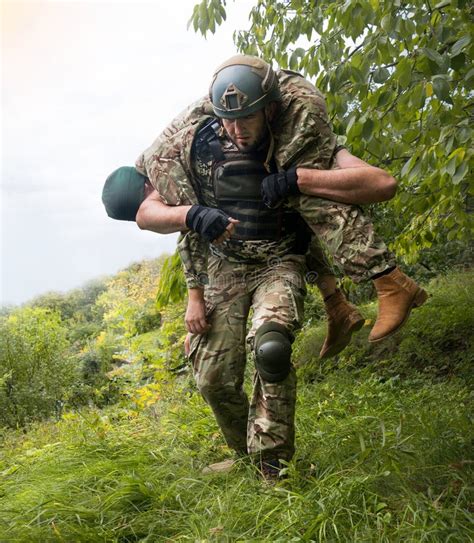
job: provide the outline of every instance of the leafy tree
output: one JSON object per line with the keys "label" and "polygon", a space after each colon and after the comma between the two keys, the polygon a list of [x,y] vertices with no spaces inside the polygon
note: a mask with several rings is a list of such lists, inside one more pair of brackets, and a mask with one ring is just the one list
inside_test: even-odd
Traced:
{"label": "leafy tree", "polygon": [[69,353],[69,346],[66,327],[62,324],[59,314],[42,308],[25,307],[12,312],[9,316],[0,319],[0,424],[13,426],[24,423],[30,420],[52,415],[68,397],[68,391],[75,381],[77,376],[72,358]]}
{"label": "leafy tree", "polygon": [[[372,0],[257,0],[249,15],[250,29],[234,33],[234,41],[241,52],[260,55],[270,61],[275,60],[281,67],[299,71],[311,78],[325,94],[336,134],[347,136],[347,144],[357,156],[389,170],[400,182],[399,193],[389,205],[388,222],[392,234],[397,234],[394,247],[408,262],[417,260],[420,249],[457,240],[466,241],[472,234],[472,118],[474,70],[472,66],[473,46],[471,38],[473,17],[472,3],[465,0],[428,1]],[[202,0],[194,9],[190,24],[204,35],[213,31],[225,18],[226,0]]]}

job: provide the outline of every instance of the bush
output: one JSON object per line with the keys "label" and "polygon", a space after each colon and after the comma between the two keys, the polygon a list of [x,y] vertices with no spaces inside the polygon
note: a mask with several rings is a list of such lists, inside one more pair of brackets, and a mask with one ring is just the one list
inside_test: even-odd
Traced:
{"label": "bush", "polygon": [[59,315],[42,308],[30,308],[26,307],[15,311],[0,320],[0,424],[11,426],[22,425],[31,420],[46,417],[58,412],[68,396],[68,391],[76,379],[76,373],[73,361],[68,349],[67,331],[61,322]]}

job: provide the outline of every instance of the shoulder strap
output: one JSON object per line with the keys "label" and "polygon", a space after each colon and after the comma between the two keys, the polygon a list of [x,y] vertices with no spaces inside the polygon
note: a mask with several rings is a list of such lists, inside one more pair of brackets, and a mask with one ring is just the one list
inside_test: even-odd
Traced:
{"label": "shoulder strap", "polygon": [[198,131],[196,135],[196,146],[198,150],[202,146],[207,146],[211,151],[213,156],[216,161],[221,161],[225,159],[225,156],[222,150],[218,137],[220,128],[220,125],[216,118],[212,118],[202,126]]}

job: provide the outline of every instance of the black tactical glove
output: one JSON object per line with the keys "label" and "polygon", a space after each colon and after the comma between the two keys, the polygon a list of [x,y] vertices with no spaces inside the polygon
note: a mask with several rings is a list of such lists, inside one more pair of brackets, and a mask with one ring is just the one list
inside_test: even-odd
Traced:
{"label": "black tactical glove", "polygon": [[262,182],[261,192],[265,205],[270,208],[277,207],[286,196],[289,195],[299,194],[300,192],[297,182],[296,168],[291,168],[291,169],[267,176]]}
{"label": "black tactical glove", "polygon": [[213,241],[225,232],[226,228],[230,222],[227,214],[223,211],[219,209],[207,207],[199,205],[193,205],[186,215],[186,226],[192,230],[198,233],[204,238],[209,241]]}

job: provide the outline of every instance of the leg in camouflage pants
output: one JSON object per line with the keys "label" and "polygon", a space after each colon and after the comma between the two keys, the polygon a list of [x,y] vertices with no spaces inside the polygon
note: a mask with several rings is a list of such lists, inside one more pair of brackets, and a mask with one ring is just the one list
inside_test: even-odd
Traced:
{"label": "leg in camouflage pants", "polygon": [[302,324],[305,291],[304,282],[304,257],[297,255],[289,255],[269,265],[263,264],[235,264],[212,256],[209,265],[209,284],[205,294],[209,309],[210,330],[206,335],[192,337],[190,355],[198,388],[213,410],[228,445],[239,452],[259,455],[265,459],[290,459],[294,451],[294,425],[296,390],[296,379],[294,368],[282,382],[268,383],[255,371],[250,405],[243,389],[244,374],[246,362],[246,328],[249,311],[253,308],[252,325],[247,337],[248,346],[252,349],[255,332],[264,322],[276,322],[285,326],[292,332]]}
{"label": "leg in camouflage pants", "polygon": [[[373,224],[360,207],[336,202],[312,196],[301,195],[291,198],[289,202],[300,214],[316,236],[329,248],[329,252],[333,257],[336,264],[348,276],[356,283],[370,279],[374,275],[384,271],[396,265],[395,257],[387,248],[384,242],[374,231]],[[309,268],[323,275],[331,274],[331,269],[319,248],[317,241],[313,239],[308,261]]]}

